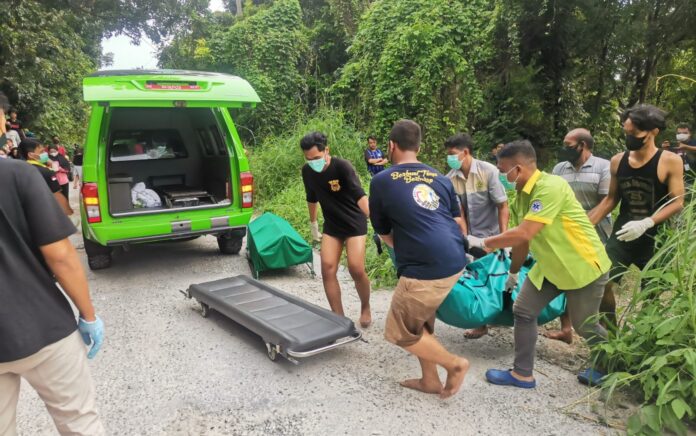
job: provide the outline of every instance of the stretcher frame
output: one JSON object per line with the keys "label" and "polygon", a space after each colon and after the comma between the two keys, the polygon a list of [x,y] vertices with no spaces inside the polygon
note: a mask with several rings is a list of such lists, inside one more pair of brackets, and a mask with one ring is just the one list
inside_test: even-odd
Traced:
{"label": "stretcher frame", "polygon": [[[260,336],[266,345],[267,355],[271,361],[278,361],[278,356],[282,356],[294,364],[298,364],[298,359],[310,357],[362,339],[362,332],[356,328],[352,320],[310,303],[245,275],[240,275],[223,279],[189,286],[186,291],[181,291],[187,298],[196,300],[201,305],[201,314],[205,319],[214,310]],[[284,317],[289,325],[285,331],[278,325],[284,322]],[[313,326],[314,332],[309,332],[304,328]],[[292,334],[293,330],[305,329],[297,333]],[[285,316],[280,311],[286,312]]]}

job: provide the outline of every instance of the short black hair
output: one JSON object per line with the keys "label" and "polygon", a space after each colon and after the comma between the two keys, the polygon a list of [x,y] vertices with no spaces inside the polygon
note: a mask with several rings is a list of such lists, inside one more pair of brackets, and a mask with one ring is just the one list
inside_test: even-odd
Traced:
{"label": "short black hair", "polygon": [[371,140],[377,141],[377,138],[373,135],[369,135],[367,139],[368,141]]}
{"label": "short black hair", "polygon": [[661,109],[655,106],[647,104],[638,104],[624,111],[621,116],[621,122],[623,123],[630,118],[633,124],[642,131],[650,131],[656,128],[661,131],[666,128],[666,117],[667,113]]}
{"label": "short black hair", "polygon": [[685,129],[689,130],[690,133],[691,131],[691,129],[689,124],[685,123],[680,123],[677,125],[677,129]]}
{"label": "short black hair", "polygon": [[458,133],[454,135],[447,138],[444,144],[444,149],[449,149],[454,148],[461,151],[466,148],[471,152],[473,152],[474,146],[473,139],[469,134],[465,133]]}
{"label": "short black hair", "polygon": [[10,108],[8,113],[11,114],[13,113],[18,114],[17,110],[14,108]]}
{"label": "short black hair", "polygon": [[57,150],[58,146],[54,144],[50,144],[47,148],[50,150]]}
{"label": "short black hair", "polygon": [[26,138],[20,141],[18,148],[20,157],[25,160],[29,159],[28,158],[28,154],[35,151],[38,147],[42,146],[42,143],[36,139],[32,138]]}
{"label": "short black hair", "polygon": [[1,111],[9,113],[9,110],[10,106],[9,101],[5,95],[4,93],[0,92],[0,109]]}
{"label": "short black hair", "polygon": [[516,140],[506,144],[497,155],[498,159],[508,159],[520,156],[527,160],[536,162],[537,156],[534,148],[529,140]]}
{"label": "short black hair", "polygon": [[312,132],[307,134],[302,138],[300,142],[300,146],[303,150],[307,151],[316,146],[319,151],[324,151],[327,145],[327,136],[320,132]]}
{"label": "short black hair", "polygon": [[403,119],[396,122],[393,126],[389,136],[389,140],[395,143],[398,148],[403,151],[418,151],[421,141],[421,127],[414,121],[406,119]]}
{"label": "short black hair", "polygon": [[594,140],[591,134],[587,132],[582,131],[575,134],[574,137],[578,143],[583,142],[588,148],[588,149],[592,150],[594,146]]}

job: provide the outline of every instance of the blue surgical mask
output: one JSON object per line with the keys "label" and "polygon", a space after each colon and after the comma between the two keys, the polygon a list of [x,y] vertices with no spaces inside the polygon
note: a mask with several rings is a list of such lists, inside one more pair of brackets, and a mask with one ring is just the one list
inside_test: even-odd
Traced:
{"label": "blue surgical mask", "polygon": [[43,152],[39,154],[39,161],[44,164],[48,162],[49,158],[49,156],[47,152]]}
{"label": "blue surgical mask", "polygon": [[326,159],[327,158],[323,157],[321,159],[309,160],[308,159],[307,163],[311,169],[318,173],[322,172],[326,164]]}
{"label": "blue surgical mask", "polygon": [[450,168],[454,170],[458,170],[462,167],[462,163],[459,159],[458,155],[447,155],[447,163]]}

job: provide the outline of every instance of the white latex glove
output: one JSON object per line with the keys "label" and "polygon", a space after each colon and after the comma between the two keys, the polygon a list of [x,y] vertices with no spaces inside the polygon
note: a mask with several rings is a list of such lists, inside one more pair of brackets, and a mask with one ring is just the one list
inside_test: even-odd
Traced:
{"label": "white latex glove", "polygon": [[322,237],[322,235],[319,229],[319,226],[317,221],[313,221],[315,222],[310,222],[311,233],[313,241],[317,241],[317,242],[321,241]]}
{"label": "white latex glove", "polygon": [[617,240],[627,242],[637,239],[645,233],[648,229],[652,228],[655,224],[653,220],[650,217],[639,220],[631,221],[623,225],[621,229],[616,232]]}
{"label": "white latex glove", "polygon": [[505,284],[505,291],[507,292],[511,292],[517,288],[518,284],[518,273],[509,273]]}
{"label": "white latex glove", "polygon": [[484,239],[472,235],[468,235],[466,236],[469,246],[469,248],[479,248],[485,251],[486,247],[484,243]]}

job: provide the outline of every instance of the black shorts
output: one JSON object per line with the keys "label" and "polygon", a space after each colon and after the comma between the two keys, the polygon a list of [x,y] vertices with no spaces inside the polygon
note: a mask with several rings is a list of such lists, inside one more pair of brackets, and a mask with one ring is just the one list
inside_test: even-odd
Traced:
{"label": "black shorts", "polygon": [[640,270],[644,269],[649,260],[653,257],[655,250],[655,244],[653,238],[649,236],[643,236],[635,241],[627,242],[618,241],[613,233],[606,245],[606,252],[612,262],[612,266],[609,275],[611,281],[620,282],[624,274],[632,264],[637,266]]}
{"label": "black shorts", "polygon": [[333,237],[341,240],[345,240],[351,237],[362,236],[367,235],[367,218],[360,220],[352,225],[335,225],[331,222],[325,221],[323,227],[322,233],[326,234]]}

